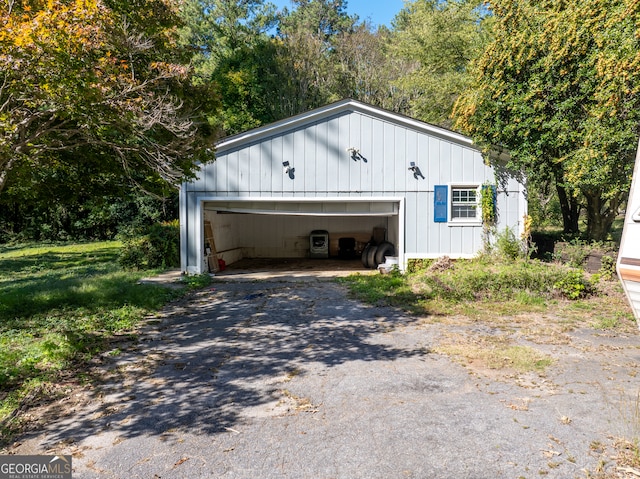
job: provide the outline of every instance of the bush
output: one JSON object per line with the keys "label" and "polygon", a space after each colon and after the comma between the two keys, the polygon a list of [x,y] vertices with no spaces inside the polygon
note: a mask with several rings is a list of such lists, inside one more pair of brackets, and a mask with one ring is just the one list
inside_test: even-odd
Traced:
{"label": "bush", "polygon": [[520,257],[523,257],[524,250],[522,242],[516,236],[512,228],[506,227],[503,232],[499,233],[496,240],[496,249],[498,254],[505,259],[514,260]]}
{"label": "bush", "polygon": [[553,287],[557,290],[564,296],[569,299],[576,300],[584,297],[592,293],[593,293],[593,287],[581,270],[572,269],[567,271],[562,278],[554,283]]}
{"label": "bush", "polygon": [[415,273],[419,271],[423,271],[428,269],[436,260],[430,259],[409,259],[407,263],[407,273],[412,274],[410,273]]}
{"label": "bush", "polygon": [[615,277],[616,271],[616,258],[609,255],[603,255],[602,257],[601,264],[600,273],[603,278],[607,280],[611,280]]}
{"label": "bush", "polygon": [[119,258],[119,262],[125,269],[149,269],[179,267],[180,263],[179,240],[179,222],[177,220],[173,221],[155,224],[148,228],[147,233],[141,236],[135,236],[123,238],[123,246]]}

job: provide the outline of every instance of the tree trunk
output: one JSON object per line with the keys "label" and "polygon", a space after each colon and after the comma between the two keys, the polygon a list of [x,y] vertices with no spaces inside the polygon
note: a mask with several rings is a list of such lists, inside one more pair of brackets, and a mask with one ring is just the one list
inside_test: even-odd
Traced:
{"label": "tree trunk", "polygon": [[567,234],[574,234],[579,232],[579,227],[578,223],[579,217],[579,206],[577,201],[572,196],[568,195],[566,190],[556,179],[556,187],[561,209],[563,221],[563,232]]}
{"label": "tree trunk", "polygon": [[619,200],[617,196],[607,201],[602,198],[600,192],[585,192],[587,217],[587,239],[595,241],[602,241],[606,240],[612,225],[618,213]]}
{"label": "tree trunk", "polygon": [[0,193],[2,193],[7,181],[9,172],[14,165],[15,161],[15,155],[4,160],[0,161]]}

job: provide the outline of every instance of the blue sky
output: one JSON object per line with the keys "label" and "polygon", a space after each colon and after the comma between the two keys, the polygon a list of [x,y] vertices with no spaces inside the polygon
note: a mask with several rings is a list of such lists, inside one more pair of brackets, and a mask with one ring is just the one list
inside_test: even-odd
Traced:
{"label": "blue sky", "polygon": [[[390,26],[392,20],[395,16],[404,6],[404,0],[347,0],[347,10],[350,15],[357,14],[361,21],[368,19],[376,26],[384,24]],[[284,6],[291,7],[291,0],[268,0],[275,5],[281,10]]]}

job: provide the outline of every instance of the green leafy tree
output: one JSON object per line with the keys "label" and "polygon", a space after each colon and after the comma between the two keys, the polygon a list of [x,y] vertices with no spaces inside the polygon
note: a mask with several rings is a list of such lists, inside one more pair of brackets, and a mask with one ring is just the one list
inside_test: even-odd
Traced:
{"label": "green leafy tree", "polygon": [[353,30],[341,33],[335,38],[331,58],[334,64],[334,78],[331,88],[333,96],[340,98],[352,98],[393,111],[407,114],[409,110],[409,99],[400,88],[396,87],[396,82],[409,70],[413,67],[413,62],[390,52],[392,43],[390,30],[384,26],[373,31],[369,23],[365,22],[355,26]]}
{"label": "green leafy tree", "polygon": [[336,50],[341,38],[356,31],[357,17],[348,15],[346,11],[346,2],[342,0],[292,0],[294,10],[285,9],[280,22],[277,38],[278,42],[277,63],[279,84],[275,88],[273,99],[279,103],[278,108],[280,115],[289,116],[321,106],[329,102],[339,100],[344,92],[337,88],[340,76],[340,60]]}
{"label": "green leafy tree", "polygon": [[276,81],[273,74],[277,69],[275,65],[275,44],[266,32],[275,27],[275,7],[261,0],[187,0],[182,7],[182,14],[185,24],[181,31],[182,42],[196,52],[193,59],[199,84],[210,85],[221,102],[221,108],[211,114],[211,121],[226,134],[238,133],[274,120],[272,101],[269,92],[271,83]]}
{"label": "green leafy tree", "polygon": [[638,132],[637,93],[638,65],[634,63],[638,49],[638,3],[625,0],[593,0],[564,2],[499,0],[490,4],[495,18],[494,38],[475,64],[473,84],[458,102],[455,109],[456,125],[468,133],[488,151],[503,147],[509,149],[511,156],[510,166],[524,171],[532,185],[541,190],[547,184],[554,184],[560,202],[565,233],[578,233],[580,207],[587,211],[587,236],[593,239],[604,239],[626,196]]}
{"label": "green leafy tree", "polygon": [[0,177],[0,192],[4,189],[14,170],[29,165],[34,168],[45,167],[58,152],[74,152],[75,161],[81,162],[87,151],[104,152],[103,159],[111,165],[111,171],[130,176],[134,172],[176,183],[193,173],[196,159],[206,159],[206,148],[210,130],[197,110],[207,97],[191,86],[186,52],[179,48],[175,28],[178,17],[171,3],[160,0],[113,1],[87,0],[68,1],[62,0],[7,2],[0,12]]}
{"label": "green leafy tree", "polygon": [[406,3],[405,8],[394,19],[392,32],[387,44],[390,59],[395,58],[404,59],[405,63],[404,74],[391,83],[396,87],[395,94],[406,99],[408,107],[405,113],[428,122],[449,127],[452,122],[450,118],[454,103],[460,93],[466,89],[472,79],[467,69],[471,60],[478,56],[487,40],[487,21],[478,1],[466,0],[416,0]]}

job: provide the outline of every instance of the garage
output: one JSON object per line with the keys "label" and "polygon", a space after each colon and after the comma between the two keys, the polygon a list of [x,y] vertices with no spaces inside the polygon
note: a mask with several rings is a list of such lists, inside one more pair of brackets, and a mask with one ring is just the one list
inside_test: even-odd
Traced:
{"label": "garage", "polygon": [[[210,201],[203,201],[203,220],[211,225],[217,256],[227,264],[232,264],[244,258],[304,258],[313,257],[313,232],[327,232],[326,257],[331,258],[351,259],[360,258],[364,249],[373,241],[377,244],[390,243],[394,247],[385,246],[390,256],[397,256],[395,245],[401,244],[399,231],[401,231],[399,222],[402,200],[380,199],[376,200],[363,198],[352,200],[323,198],[314,200],[281,199],[277,201],[262,199],[239,200],[235,199]],[[324,256],[316,254],[315,259],[320,259]]]}
{"label": "garage", "polygon": [[[494,184],[498,226],[521,231],[526,208],[523,184],[502,172],[503,180],[498,186],[493,168],[486,164],[479,149],[463,135],[353,100],[345,100],[222,140],[216,146],[216,160],[202,165],[197,178],[181,185],[180,196],[181,260],[183,273],[198,274],[210,270],[212,256],[228,265],[247,258],[335,258],[347,255],[360,256],[369,243],[384,244],[384,257],[392,253],[401,270],[411,258],[470,257],[482,249],[484,240],[479,204],[480,190],[488,183]],[[381,259],[370,253],[372,266]]]}

